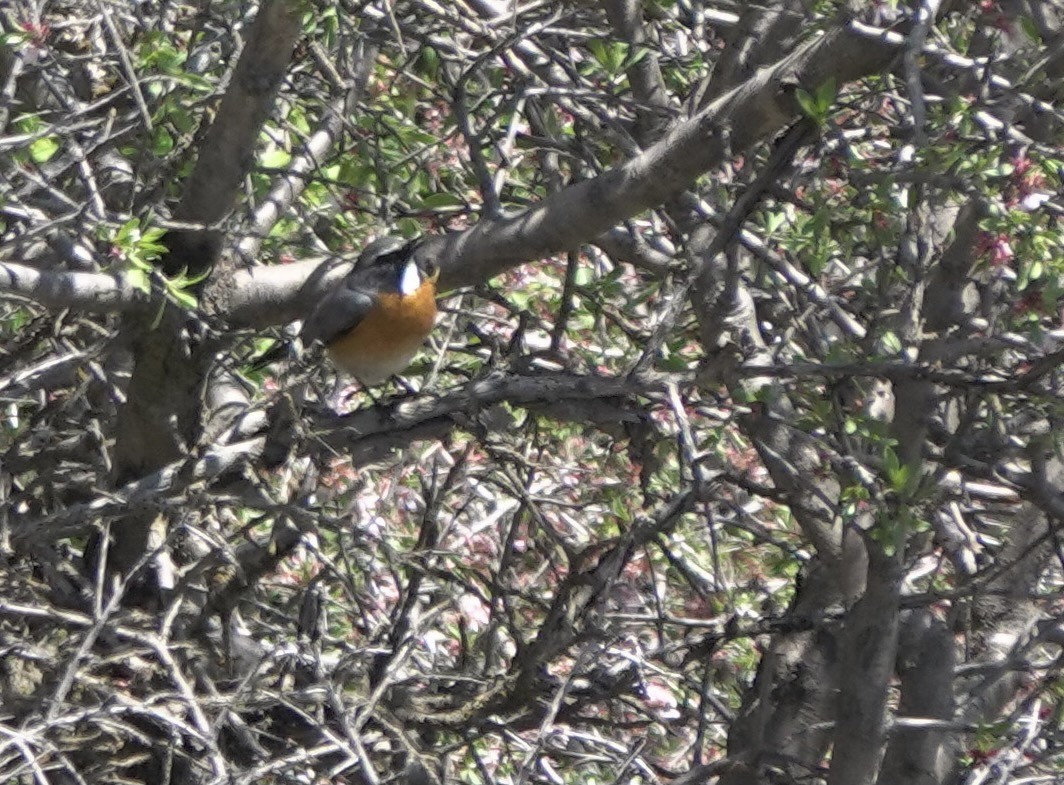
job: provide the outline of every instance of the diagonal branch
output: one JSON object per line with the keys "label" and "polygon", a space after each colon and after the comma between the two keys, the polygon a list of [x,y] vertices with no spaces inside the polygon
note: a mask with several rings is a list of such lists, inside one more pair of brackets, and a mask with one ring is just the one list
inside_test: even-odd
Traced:
{"label": "diagonal branch", "polygon": [[[296,42],[301,32],[299,5],[291,0],[268,0],[259,11],[217,114],[205,139],[195,168],[188,182],[175,216],[179,220],[211,225],[223,219],[233,208],[242,182],[253,164],[253,154],[260,131],[274,105],[274,97],[287,71]],[[162,268],[169,276],[184,270],[201,271],[213,265],[221,248],[221,234],[216,228],[172,232],[167,239],[171,252],[162,260]]]}
{"label": "diagonal branch", "polygon": [[482,221],[468,231],[438,238],[422,247],[422,253],[438,255],[445,289],[480,283],[519,263],[569,249],[612,228],[616,223],[661,203],[692,184],[699,176],[779,130],[799,114],[793,95],[795,85],[812,91],[831,77],[840,85],[882,69],[894,57],[894,48],[856,36],[847,24],[804,46],[771,68],[763,70],[690,119],[680,124],[641,154],[595,178],[574,185],[511,217]]}
{"label": "diagonal branch", "polygon": [[286,209],[296,201],[309,182],[307,175],[321,166],[326,154],[340,135],[347,121],[347,114],[364,92],[379,47],[365,36],[358,40],[353,56],[353,75],[343,94],[331,102],[325,109],[325,116],[318,129],[305,143],[301,152],[292,162],[287,172],[274,186],[251,218],[246,237],[239,244],[240,253],[248,259],[256,256],[264,239]]}
{"label": "diagonal branch", "polygon": [[[469,230],[433,238],[421,246],[419,253],[436,257],[441,267],[441,283],[445,290],[479,284],[519,264],[573,248],[612,229],[618,223],[663,202],[691,185],[698,177],[791,123],[800,114],[793,96],[795,85],[811,90],[833,77],[839,85],[882,70],[895,55],[895,48],[857,35],[849,25],[842,25],[813,41],[770,68],[764,69],[690,119],[678,125],[655,144],[637,156],[595,178],[575,184],[514,215],[480,222]],[[321,261],[239,271],[229,314],[232,323],[262,326],[297,317],[334,283],[331,274],[312,280],[313,272],[325,269]]]}

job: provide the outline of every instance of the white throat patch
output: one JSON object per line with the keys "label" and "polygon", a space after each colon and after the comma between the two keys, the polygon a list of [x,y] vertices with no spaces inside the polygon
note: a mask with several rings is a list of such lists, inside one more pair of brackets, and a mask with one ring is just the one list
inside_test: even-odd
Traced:
{"label": "white throat patch", "polygon": [[402,296],[409,296],[414,294],[418,289],[421,283],[421,278],[416,264],[412,259],[407,261],[402,271],[399,283],[399,289]]}

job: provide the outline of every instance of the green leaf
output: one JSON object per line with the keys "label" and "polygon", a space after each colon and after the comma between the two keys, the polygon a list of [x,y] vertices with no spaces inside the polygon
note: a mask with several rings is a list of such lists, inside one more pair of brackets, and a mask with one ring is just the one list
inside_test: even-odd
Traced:
{"label": "green leaf", "polygon": [[645,58],[651,51],[646,47],[638,47],[629,51],[628,56],[623,64],[624,69],[629,68],[637,64]]}
{"label": "green leaf", "polygon": [[814,253],[805,256],[806,266],[812,276],[817,277],[821,274],[826,265],[826,260],[821,253]]}
{"label": "green leaf", "polygon": [[837,95],[837,89],[834,77],[830,77],[817,88],[816,95],[818,105],[825,114],[835,102]]}
{"label": "green leaf", "polygon": [[800,108],[807,117],[817,120],[816,103],[812,95],[803,89],[799,88],[796,91],[795,96]]}
{"label": "green leaf", "polygon": [[123,245],[133,240],[139,239],[140,234],[139,229],[139,223],[137,219],[133,218],[124,223],[120,228],[113,239],[116,245]]}
{"label": "green leaf", "polygon": [[147,270],[138,268],[131,268],[126,271],[127,279],[132,287],[147,294],[150,293],[150,274]]}
{"label": "green leaf", "polygon": [[403,218],[396,222],[397,233],[404,237],[412,237],[421,234],[423,230],[420,222],[415,219],[409,218]]}
{"label": "green leaf", "polygon": [[681,372],[689,370],[695,362],[690,359],[679,355],[662,356],[659,360],[658,363],[662,370],[674,372]]}
{"label": "green leaf", "polygon": [[171,289],[171,294],[177,303],[181,306],[189,310],[194,310],[198,304],[196,297],[191,293],[187,291],[179,289]]}
{"label": "green leaf", "polygon": [[299,134],[308,135],[311,133],[310,125],[305,112],[301,107],[294,106],[288,114],[288,121]]}
{"label": "green leaf", "polygon": [[893,449],[885,446],[882,457],[884,467],[887,472],[896,471],[900,468],[900,462],[896,454]]}
{"label": "green leaf", "polygon": [[811,93],[801,88],[797,89],[795,95],[797,103],[805,115],[819,125],[825,124],[837,94],[836,84],[834,78],[829,78]]}
{"label": "green leaf", "polygon": [[151,146],[151,150],[154,155],[158,157],[164,157],[174,149],[174,142],[173,138],[167,129],[158,125],[154,131]]}
{"label": "green leaf", "polygon": [[893,556],[896,551],[896,546],[898,535],[899,525],[894,522],[880,518],[872,528],[869,533],[872,538],[880,547],[883,553],[888,556]]}
{"label": "green leaf", "polygon": [[196,123],[194,116],[183,107],[172,107],[167,113],[167,119],[179,134],[190,134],[195,127]]}
{"label": "green leaf", "polygon": [[1023,32],[1034,44],[1042,44],[1042,38],[1035,24],[1031,18],[1026,16],[1020,16],[1018,19],[1020,27]]}
{"label": "green leaf", "polygon": [[29,33],[24,31],[11,31],[0,35],[0,46],[16,48],[29,41],[31,37]]}
{"label": "green leaf", "polygon": [[276,147],[265,152],[263,155],[260,163],[263,168],[272,169],[278,169],[286,167],[291,160],[291,154],[284,149]]}
{"label": "green leaf", "polygon": [[769,213],[765,217],[765,225],[766,233],[771,235],[777,231],[782,226],[786,219],[786,215],[782,211]]}
{"label": "green leaf", "polygon": [[204,281],[209,276],[209,271],[205,271],[194,275],[188,275],[186,271],[182,271],[179,275],[174,278],[170,279],[170,284],[173,289],[184,289],[198,284]]}
{"label": "green leaf", "polygon": [[887,331],[882,337],[880,342],[884,349],[886,351],[891,354],[897,354],[901,352],[902,348],[902,344],[898,336],[893,331]]}
{"label": "green leaf", "polygon": [[161,323],[165,310],[165,304],[161,303],[149,327],[149,331],[155,331]]}
{"label": "green leaf", "polygon": [[[167,231],[165,228],[157,227],[149,227],[142,232],[142,242],[148,244],[155,243],[161,239],[165,235]],[[162,250],[166,250],[164,246]]]}
{"label": "green leaf", "polygon": [[439,54],[434,48],[427,46],[421,49],[419,53],[419,64],[421,73],[431,79],[435,79],[438,74],[440,62]]}
{"label": "green leaf", "polygon": [[908,486],[911,474],[911,468],[906,465],[902,465],[897,455],[891,447],[884,447],[883,459],[883,463],[885,474],[891,489],[900,494],[905,494]]}
{"label": "green leaf", "polygon": [[54,136],[46,136],[33,141],[29,146],[29,150],[30,156],[34,163],[41,164],[46,162],[52,158],[58,150],[60,146],[58,137]]}
{"label": "green leaf", "polygon": [[465,207],[465,203],[459,198],[453,194],[446,192],[438,192],[422,198],[420,206],[424,209],[434,209],[452,207]]}
{"label": "green leaf", "polygon": [[608,57],[606,43],[601,39],[592,39],[587,42],[587,46],[595,60],[601,65],[605,67]]}

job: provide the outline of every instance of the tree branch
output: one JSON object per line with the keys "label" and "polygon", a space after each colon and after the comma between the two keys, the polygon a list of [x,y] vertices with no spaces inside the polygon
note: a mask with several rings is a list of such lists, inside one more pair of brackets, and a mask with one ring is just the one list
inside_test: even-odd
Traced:
{"label": "tree branch", "polygon": [[[269,0],[260,8],[225,95],[202,146],[196,166],[185,188],[181,203],[175,213],[175,219],[211,225],[223,219],[233,207],[243,179],[250,170],[259,134],[274,104],[274,97],[287,71],[296,42],[301,32],[299,5],[291,0]],[[216,228],[174,231],[167,238],[170,251],[160,265],[171,276],[183,270],[201,271],[213,265],[221,246],[221,234]]]}
{"label": "tree branch", "polygon": [[436,256],[442,269],[441,282],[445,290],[483,282],[519,263],[570,249],[604,232],[622,220],[666,201],[731,155],[741,153],[793,120],[799,112],[791,93],[796,85],[812,91],[831,77],[840,85],[881,69],[894,56],[894,48],[859,38],[848,25],[838,27],[737,87],[692,118],[680,124],[643,153],[593,179],[580,182],[511,217],[482,221],[468,231],[431,239],[419,252]]}
{"label": "tree branch", "polygon": [[0,291],[25,297],[50,308],[71,308],[87,312],[108,313],[142,310],[150,305],[151,299],[146,293],[133,287],[125,275],[120,273],[95,273],[54,270],[40,270],[30,266],[7,262],[0,262]]}

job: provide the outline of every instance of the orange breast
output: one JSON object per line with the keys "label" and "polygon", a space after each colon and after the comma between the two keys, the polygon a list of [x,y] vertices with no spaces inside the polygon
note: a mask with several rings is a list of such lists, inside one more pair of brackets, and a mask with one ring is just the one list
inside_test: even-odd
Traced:
{"label": "orange breast", "polygon": [[327,348],[334,363],[364,384],[376,384],[405,369],[432,328],[436,317],[435,286],[425,283],[412,295],[405,297],[394,294],[382,295],[376,308],[351,331],[330,343]]}

